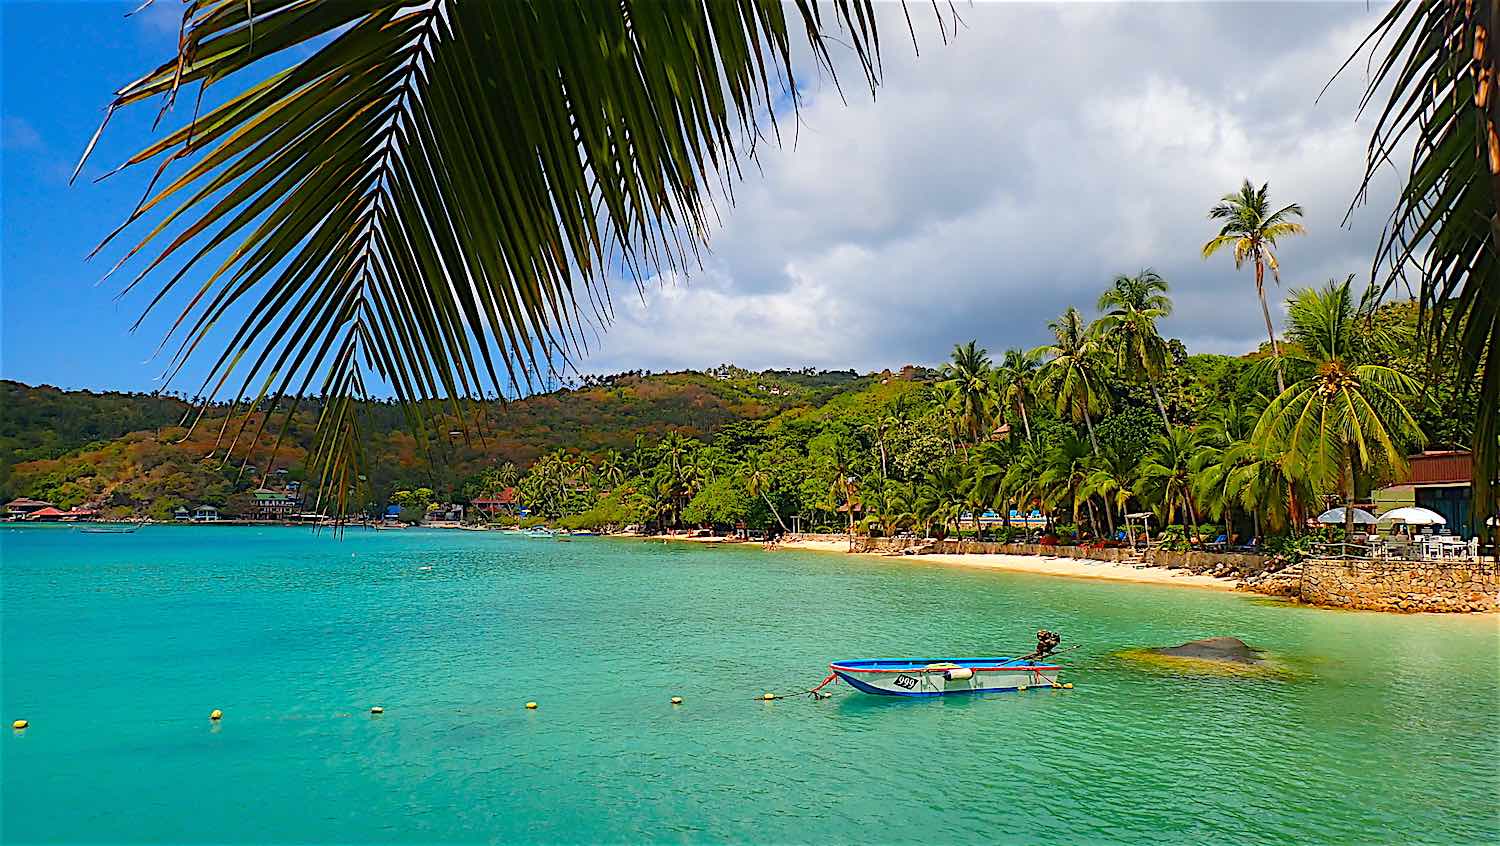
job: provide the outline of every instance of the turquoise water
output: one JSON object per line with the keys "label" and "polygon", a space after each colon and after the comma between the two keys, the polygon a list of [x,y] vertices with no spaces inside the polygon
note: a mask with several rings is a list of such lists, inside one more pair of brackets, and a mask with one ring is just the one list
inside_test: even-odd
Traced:
{"label": "turquoise water", "polygon": [[[91,535],[50,528],[0,529],[3,647],[0,717],[30,719],[32,728],[0,736],[4,841],[177,842],[657,841],[848,842],[1495,842],[1500,839],[1500,630],[1495,617],[1390,616],[1289,607],[1239,594],[988,572],[901,560],[583,538],[569,544],[481,533],[349,531],[342,540],[300,529],[149,527],[133,535]],[[752,701],[760,692],[805,689],[823,678],[829,659],[1012,652],[1044,625],[1083,647],[1065,656],[1072,689],[907,701],[862,696],[841,686],[834,700]],[[1293,670],[1280,678],[1177,677],[1128,662],[1117,650],[1229,634],[1268,649]]]}

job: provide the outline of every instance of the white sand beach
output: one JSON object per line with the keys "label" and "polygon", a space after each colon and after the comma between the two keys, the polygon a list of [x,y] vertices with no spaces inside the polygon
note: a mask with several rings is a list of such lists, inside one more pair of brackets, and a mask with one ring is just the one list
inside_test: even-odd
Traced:
{"label": "white sand beach", "polygon": [[[1194,574],[1186,571],[1157,567],[1137,568],[1126,564],[1060,557],[1001,554],[930,554],[903,556],[880,553],[858,553],[868,557],[894,561],[934,563],[1066,577],[1181,586],[1225,590],[1235,590],[1236,580]],[[848,540],[840,537],[827,539],[801,539],[783,543],[779,548],[846,553],[848,549]]]}

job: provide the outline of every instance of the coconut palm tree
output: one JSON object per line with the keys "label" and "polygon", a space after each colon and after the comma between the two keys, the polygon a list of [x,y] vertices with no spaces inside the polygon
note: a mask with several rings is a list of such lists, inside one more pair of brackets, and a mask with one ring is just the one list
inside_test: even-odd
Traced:
{"label": "coconut palm tree", "polygon": [[[1081,512],[1087,508],[1091,528],[1097,535],[1099,528],[1087,483],[1091,469],[1091,460],[1097,456],[1097,451],[1075,436],[1070,435],[1047,451],[1046,468],[1041,475],[1041,483],[1048,492],[1047,500],[1051,506],[1066,506],[1073,515],[1074,523],[1081,522]],[[1113,535],[1113,516],[1109,516],[1109,532]]]}
{"label": "coconut palm tree", "polygon": [[1197,511],[1194,504],[1192,486],[1192,459],[1197,447],[1192,431],[1183,426],[1173,426],[1165,434],[1156,436],[1150,448],[1140,462],[1136,490],[1143,500],[1156,504],[1165,526],[1175,522],[1180,513],[1190,521],[1189,537],[1192,537],[1198,523]]}
{"label": "coconut palm tree", "polygon": [[1089,462],[1089,469],[1080,494],[1086,497],[1098,496],[1102,502],[1109,524],[1111,538],[1115,533],[1114,513],[1110,504],[1123,517],[1127,512],[1127,504],[1134,495],[1134,486],[1137,475],[1138,463],[1117,450],[1107,448]]}
{"label": "coconut palm tree", "polygon": [[1494,140],[1500,133],[1500,98],[1494,95],[1500,75],[1500,50],[1495,49],[1500,13],[1493,3],[1462,0],[1430,0],[1392,5],[1363,44],[1386,47],[1385,56],[1373,59],[1363,108],[1381,94],[1387,98],[1372,131],[1363,186],[1400,157],[1410,161],[1406,179],[1372,265],[1372,274],[1389,288],[1416,275],[1426,343],[1460,350],[1458,379],[1478,382],[1479,405],[1472,439],[1473,529],[1485,533],[1485,519],[1496,512],[1495,480],[1500,477],[1500,235],[1500,160]]}
{"label": "coconut palm tree", "polygon": [[1092,412],[1107,410],[1108,395],[1103,386],[1103,374],[1097,337],[1076,309],[1070,306],[1059,318],[1047,324],[1055,337],[1055,343],[1037,348],[1032,352],[1047,359],[1039,371],[1038,392],[1054,394],[1057,414],[1071,418],[1075,423],[1082,420],[1086,425],[1093,451],[1097,454],[1099,447],[1093,424]]}
{"label": "coconut palm tree", "polygon": [[680,273],[694,263],[715,215],[713,192],[727,194],[760,140],[779,136],[783,100],[799,104],[805,67],[793,67],[793,38],[808,37],[810,61],[837,82],[829,43],[848,44],[871,92],[879,80],[880,52],[871,0],[856,0],[826,9],[810,1],[748,0],[737,5],[363,0],[333,3],[200,0],[186,5],[178,53],[115,93],[109,114],[160,98],[164,114],[182,90],[193,92],[193,118],[167,131],[120,167],[180,165],[169,184],[156,183],[107,243],[126,230],[143,230],[121,262],[144,252],[142,277],[163,269],[154,307],[188,278],[196,289],[168,336],[178,349],[167,371],[174,377],[214,329],[234,321],[224,350],[205,371],[202,396],[254,397],[249,407],[316,392],[324,399],[315,462],[340,514],[358,475],[360,427],[355,411],[374,377],[415,415],[431,415],[422,399],[457,401],[512,393],[568,366],[586,332],[610,319],[605,276],[622,272],[635,281]]}
{"label": "coconut palm tree", "polygon": [[1227,194],[1209,212],[1209,218],[1224,221],[1218,234],[1203,245],[1202,254],[1205,260],[1226,247],[1232,247],[1236,270],[1248,259],[1252,262],[1255,273],[1255,283],[1276,365],[1278,391],[1285,391],[1281,355],[1268,307],[1264,286],[1265,268],[1270,267],[1276,284],[1280,285],[1279,262],[1275,252],[1278,240],[1288,236],[1305,234],[1305,228],[1291,219],[1302,216],[1303,210],[1298,204],[1290,204],[1272,212],[1268,194],[1268,182],[1256,189],[1247,178],[1238,192]]}
{"label": "coconut palm tree", "polygon": [[949,392],[960,424],[971,445],[977,445],[983,437],[988,435],[994,416],[994,386],[992,364],[986,349],[978,347],[976,341],[972,340],[963,345],[955,345],[950,362],[943,367],[944,385]]}
{"label": "coconut palm tree", "polygon": [[790,530],[776,508],[768,493],[774,488],[774,477],[770,469],[763,461],[761,457],[757,456],[750,466],[746,481],[749,492],[752,496],[761,496],[784,533],[790,534]]}
{"label": "coconut palm tree", "polygon": [[1366,318],[1376,303],[1370,295],[1356,303],[1350,277],[1342,281],[1331,280],[1321,289],[1298,289],[1289,298],[1288,361],[1305,374],[1268,404],[1256,426],[1254,438],[1285,450],[1288,474],[1308,481],[1315,491],[1339,491],[1346,505],[1346,531],[1353,532],[1353,508],[1357,479],[1379,474],[1398,476],[1405,472],[1407,450],[1425,445],[1425,436],[1405,404],[1422,392],[1417,380],[1391,367],[1376,363],[1385,344]]}
{"label": "coconut palm tree", "polygon": [[1040,355],[1035,351],[1026,351],[1013,348],[1007,350],[995,370],[996,390],[997,398],[1001,406],[1008,411],[1013,410],[1019,413],[1028,440],[1033,439],[1028,408],[1034,401],[1033,387],[1040,364]]}
{"label": "coconut palm tree", "polygon": [[1139,368],[1153,396],[1165,426],[1170,427],[1171,423],[1155,382],[1164,374],[1169,355],[1166,341],[1157,332],[1156,321],[1173,313],[1167,281],[1149,267],[1135,275],[1117,275],[1109,288],[1101,294],[1096,307],[1105,314],[1096,323],[1097,330],[1114,344],[1120,369]]}

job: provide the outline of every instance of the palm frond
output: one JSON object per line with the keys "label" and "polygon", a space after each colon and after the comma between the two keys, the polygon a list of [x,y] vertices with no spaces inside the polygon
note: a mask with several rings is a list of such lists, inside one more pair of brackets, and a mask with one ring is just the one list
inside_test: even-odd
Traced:
{"label": "palm frond", "polygon": [[1500,101],[1497,91],[1496,30],[1500,15],[1495,3],[1460,0],[1431,0],[1392,6],[1361,46],[1384,49],[1371,76],[1361,109],[1372,106],[1381,92],[1389,90],[1372,133],[1363,188],[1354,203],[1361,202],[1375,173],[1410,148],[1405,181],[1384,232],[1371,273],[1389,289],[1400,284],[1418,290],[1427,344],[1459,350],[1460,379],[1479,381],[1478,421],[1473,436],[1473,519],[1476,532],[1496,509],[1494,482],[1500,477],[1500,257],[1496,254],[1500,215]]}
{"label": "palm frond", "polygon": [[451,404],[521,391],[587,350],[586,336],[612,317],[607,279],[621,275],[637,283],[691,270],[715,216],[715,195],[733,199],[732,187],[768,127],[779,139],[778,102],[800,97],[792,60],[794,30],[804,30],[819,69],[837,81],[828,44],[837,28],[872,91],[879,81],[879,44],[870,0],[836,3],[830,12],[812,1],[743,0],[695,4],[647,2],[318,2],[314,0],[196,0],[187,4],[179,53],[116,93],[109,112],[161,98],[165,114],[185,86],[236,86],[223,103],[165,133],[119,167],[156,164],[145,198],[104,244],[142,228],[122,259],[146,262],[130,286],[153,274],[163,278],[145,311],[178,294],[188,299],[167,336],[176,345],[167,374],[175,377],[222,324],[235,327],[196,392],[206,400],[226,392],[260,409],[312,393],[321,396],[320,498],[343,514],[358,467],[359,422],[352,401],[368,396],[370,379],[394,392],[420,434],[432,400]]}

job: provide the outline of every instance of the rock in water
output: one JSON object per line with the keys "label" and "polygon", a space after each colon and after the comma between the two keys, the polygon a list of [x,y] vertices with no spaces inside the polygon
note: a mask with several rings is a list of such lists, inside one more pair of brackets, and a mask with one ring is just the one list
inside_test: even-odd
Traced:
{"label": "rock in water", "polygon": [[1154,648],[1146,651],[1159,655],[1251,665],[1264,663],[1259,654],[1260,650],[1246,644],[1237,638],[1222,636],[1187,642],[1179,646]]}

